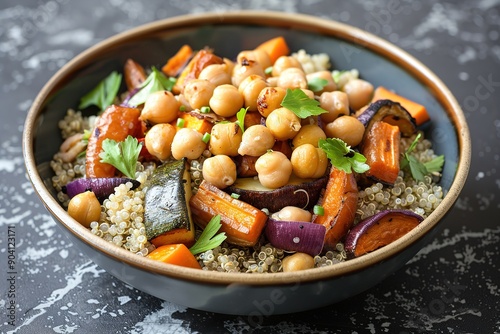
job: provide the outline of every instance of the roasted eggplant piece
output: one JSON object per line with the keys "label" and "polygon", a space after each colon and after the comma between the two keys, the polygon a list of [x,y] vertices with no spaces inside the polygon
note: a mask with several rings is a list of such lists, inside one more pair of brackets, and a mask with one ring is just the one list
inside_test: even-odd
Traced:
{"label": "roasted eggplant piece", "polygon": [[411,115],[400,103],[385,99],[386,100],[379,100],[372,103],[356,118],[365,126],[365,134],[369,132],[374,123],[379,121],[383,121],[392,125],[398,126],[403,136],[408,137],[416,132],[416,121]]}

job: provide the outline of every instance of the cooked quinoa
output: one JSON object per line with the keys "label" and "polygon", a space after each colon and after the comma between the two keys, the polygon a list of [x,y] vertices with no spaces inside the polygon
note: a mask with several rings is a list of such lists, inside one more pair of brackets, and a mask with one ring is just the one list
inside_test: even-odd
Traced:
{"label": "cooked quinoa", "polygon": [[[130,182],[116,187],[114,192],[101,204],[101,219],[90,224],[91,232],[109,242],[142,256],[148,255],[155,247],[147,240],[144,222],[144,199],[147,190],[143,185],[156,167],[154,163],[144,163],[138,162],[135,177],[142,185],[133,190]],[[409,209],[425,218],[438,206],[444,197],[443,189],[438,185],[439,175],[426,176],[423,182],[416,181],[401,170],[394,186],[389,186],[378,183],[359,190],[358,205],[355,218],[355,224],[368,217],[384,209]],[[263,235],[254,247],[237,247],[224,242],[217,248],[195,255],[203,270],[226,272],[271,273],[283,271],[282,262],[288,252],[271,246]],[[62,161],[60,154],[56,154],[50,164],[55,174],[52,178],[52,183],[57,193],[57,197],[64,208],[68,206],[69,198],[63,191],[63,186],[75,179],[85,177],[85,156],[81,154],[71,162]],[[81,112],[70,109],[59,124],[63,140],[92,128],[97,116],[83,117]],[[309,55],[303,49],[291,55],[302,64],[305,74],[329,69],[331,65],[327,54]],[[343,243],[339,242],[334,250],[314,257],[315,267],[323,267],[347,260]],[[193,193],[195,194],[203,178],[202,169],[204,160],[211,156],[210,150],[206,150],[199,159],[189,161],[189,169]],[[436,157],[429,140],[424,139],[419,142],[412,153],[422,162],[427,162]],[[356,69],[348,71],[333,71],[339,89],[348,81],[360,77]],[[405,151],[415,138],[416,135],[410,138],[401,138],[400,151]],[[197,230],[197,235],[201,235],[201,230]],[[268,214],[268,210],[262,209]]]}

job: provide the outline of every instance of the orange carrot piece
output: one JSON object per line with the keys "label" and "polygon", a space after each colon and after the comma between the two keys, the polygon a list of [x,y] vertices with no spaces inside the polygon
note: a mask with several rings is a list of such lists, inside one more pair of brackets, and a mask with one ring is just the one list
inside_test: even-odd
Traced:
{"label": "orange carrot piece", "polygon": [[[207,118],[200,114],[195,112],[180,112],[178,118],[184,119],[184,123],[183,127],[185,127],[196,130],[202,134],[211,133],[212,128],[214,123],[206,119]],[[170,124],[176,126],[178,120],[176,120]]]}
{"label": "orange carrot piece", "polygon": [[157,248],[147,255],[148,258],[166,263],[197,269],[202,269],[195,257],[184,244],[171,244],[169,245],[164,245]]}
{"label": "orange carrot piece", "polygon": [[114,105],[110,105],[98,118],[94,129],[89,138],[86,153],[86,177],[112,177],[115,173],[115,167],[106,163],[102,163],[99,155],[102,151],[102,144],[105,139],[112,139],[118,142],[125,140],[128,135],[134,135],[141,130],[141,123],[139,120],[140,110],[136,108],[131,108]]}
{"label": "orange carrot piece", "polygon": [[139,87],[145,81],[147,76],[143,67],[132,59],[127,59],[127,60],[124,66],[124,79],[128,90],[131,91]]}
{"label": "orange carrot piece", "polygon": [[354,221],[357,205],[358,190],[356,181],[353,173],[349,174],[332,166],[330,173],[328,182],[323,195],[318,204],[322,206],[324,210],[324,215],[314,215],[312,222],[318,224],[325,226],[327,231],[325,237],[324,249],[328,250],[335,250],[337,244],[347,233],[352,226]]}
{"label": "orange carrot piece", "polygon": [[177,93],[181,92],[185,84],[188,80],[197,78],[202,70],[206,67],[212,64],[221,64],[225,61],[223,59],[213,54],[211,50],[202,49],[195,54],[181,72],[173,89],[174,92]]}
{"label": "orange carrot piece", "polygon": [[375,122],[363,139],[361,152],[367,158],[366,162],[371,168],[364,174],[381,182],[392,185],[396,181],[400,168],[399,164],[400,152],[399,148],[400,138],[400,131],[398,126],[392,125],[382,121]]}
{"label": "orange carrot piece", "polygon": [[190,200],[190,204],[192,215],[196,223],[204,228],[213,216],[220,215],[222,224],[220,232],[225,232],[229,243],[242,246],[252,246],[256,244],[267,221],[267,215],[262,211],[244,202],[234,198],[206,181],[202,181],[197,192]]}
{"label": "orange carrot piece", "polygon": [[289,55],[290,51],[285,39],[282,35],[277,37],[273,38],[264,42],[256,47],[255,49],[264,51],[269,55],[272,65],[279,57]]}
{"label": "orange carrot piece", "polygon": [[403,236],[419,224],[419,220],[413,217],[410,217],[401,213],[394,212],[387,215],[382,218],[375,224],[368,229],[364,234],[360,236],[357,242],[354,254],[357,257],[377,249],[383,246],[387,245]]}
{"label": "orange carrot piece", "polygon": [[194,244],[195,240],[195,231],[194,226],[192,229],[180,228],[171,230],[160,235],[150,240],[150,241],[154,246],[159,247],[165,245],[176,243],[180,243],[190,247]]}
{"label": "orange carrot piece", "polygon": [[162,67],[162,71],[166,76],[174,77],[178,75],[189,61],[193,54],[192,48],[188,45],[183,45],[177,52],[175,55],[168,59],[167,63]]}
{"label": "orange carrot piece", "polygon": [[373,99],[372,97],[372,102],[383,99],[387,99],[391,100],[395,102],[399,102],[411,115],[415,119],[417,126],[422,124],[430,120],[430,117],[425,107],[424,106],[395,93],[382,86],[380,86],[375,89]]}

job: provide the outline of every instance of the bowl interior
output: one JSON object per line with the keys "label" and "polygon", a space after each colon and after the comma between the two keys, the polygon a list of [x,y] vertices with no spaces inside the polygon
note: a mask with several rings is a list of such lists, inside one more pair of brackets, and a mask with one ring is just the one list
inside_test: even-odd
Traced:
{"label": "bowl interior", "polygon": [[[462,179],[456,184],[457,167],[462,158],[468,164],[461,151],[460,143],[465,142],[457,128],[467,133],[465,123],[456,114],[458,110],[450,111],[452,103],[443,103],[449,99],[448,92],[442,93],[438,86],[428,87],[434,77],[415,73],[421,64],[402,66],[406,54],[394,56],[393,51],[379,45],[386,43],[374,37],[363,37],[363,43],[353,37],[359,31],[309,18],[306,27],[297,28],[301,17],[274,23],[264,20],[257,24],[259,15],[254,15],[252,20],[238,24],[240,16],[236,16],[231,20],[216,20],[214,15],[212,19],[195,21],[189,25],[179,24],[173,26],[158,24],[126,36],[122,35],[95,47],[63,68],[39,96],[28,117],[27,127],[33,129],[32,142],[27,144],[27,155],[32,149],[36,170],[28,170],[32,179],[38,175],[55,199],[55,191],[51,185],[50,179],[53,174],[48,164],[62,142],[57,122],[64,117],[68,108],[76,108],[80,98],[113,70],[121,72],[126,59],[131,58],[144,65],[159,67],[184,44],[190,44],[194,50],[209,46],[218,55],[234,59],[239,51],[249,49],[268,39],[280,35],[284,36],[293,52],[305,49],[309,54],[326,53],[330,56],[332,69],[344,70],[357,69],[362,77],[376,86],[382,85],[398,92],[426,106],[433,122],[425,127],[426,137],[433,141],[435,153],[445,155],[446,160],[440,185],[447,191],[454,186],[458,192],[463,185],[468,168],[462,169]],[[370,253],[363,261],[351,260],[357,269],[383,259]],[[458,194],[454,194],[445,204],[445,210],[433,219],[440,219],[452,205]],[[24,140],[32,140],[28,134]],[[406,240],[406,246],[413,240]],[[433,220],[431,228],[437,222]],[[339,266],[344,270],[348,266]],[[415,240],[422,236],[417,234]],[[88,232],[90,239],[94,237]]]}

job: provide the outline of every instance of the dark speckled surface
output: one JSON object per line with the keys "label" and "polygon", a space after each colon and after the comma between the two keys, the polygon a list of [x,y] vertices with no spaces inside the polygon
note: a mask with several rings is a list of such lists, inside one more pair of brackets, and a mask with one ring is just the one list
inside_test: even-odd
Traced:
{"label": "dark speckled surface", "polygon": [[[0,333],[346,333],[401,333],[405,332],[500,333],[500,275],[499,260],[500,226],[498,216],[500,212],[500,113],[498,109],[500,84],[500,0],[434,2],[429,0],[407,1],[354,1],[346,2],[321,0],[261,1],[150,1],[122,0],[77,2],[73,0],[31,1],[3,1],[0,5],[0,70],[1,84],[0,177]],[[461,104],[468,119],[473,142],[472,163],[468,181],[454,208],[446,218],[438,235],[400,270],[375,287],[346,301],[317,310],[286,316],[265,316],[260,319],[213,314],[189,309],[156,299],[120,282],[88,260],[69,243],[36,197],[25,175],[21,149],[21,137],[25,115],[38,91],[57,69],[84,49],[111,35],[153,20],[184,14],[238,9],[265,9],[310,14],[343,22],[365,29],[398,45],[423,62],[445,82]],[[15,263],[9,263],[9,235],[15,240]]]}

